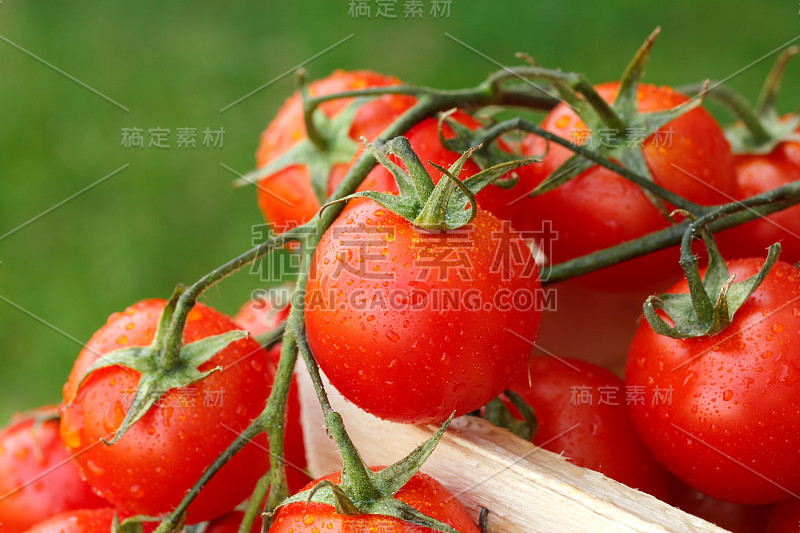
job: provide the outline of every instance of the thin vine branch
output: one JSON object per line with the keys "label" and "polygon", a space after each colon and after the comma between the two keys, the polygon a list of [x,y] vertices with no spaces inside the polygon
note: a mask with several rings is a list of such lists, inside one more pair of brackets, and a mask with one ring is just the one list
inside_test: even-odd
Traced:
{"label": "thin vine branch", "polygon": [[701,206],[674,193],[660,186],[654,182],[582,146],[575,144],[524,119],[517,117],[496,124],[486,129],[484,133],[479,140],[485,144],[493,141],[506,132],[515,130],[529,132],[562,146],[618,174],[678,208],[683,209],[697,216],[701,216],[713,208],[706,206]]}

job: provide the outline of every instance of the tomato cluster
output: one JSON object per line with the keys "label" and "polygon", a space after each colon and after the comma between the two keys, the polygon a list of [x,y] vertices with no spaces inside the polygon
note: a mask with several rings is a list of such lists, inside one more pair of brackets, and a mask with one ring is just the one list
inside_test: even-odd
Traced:
{"label": "tomato cluster", "polygon": [[[737,531],[778,530],[797,519],[798,507],[791,498],[800,488],[800,286],[797,206],[720,234],[721,250],[735,258],[724,262],[702,217],[710,207],[748,198],[800,179],[800,143],[779,139],[759,154],[734,153],[720,124],[694,100],[669,87],[638,84],[651,41],[647,42],[620,81],[579,88],[553,81],[563,98],[538,125],[515,122],[521,138],[486,134],[492,125],[461,109],[421,117],[399,137],[384,138],[382,133],[428,101],[393,77],[367,71],[339,72],[303,87],[289,99],[263,133],[257,154],[258,204],[279,239],[275,248],[300,257],[302,285],[280,306],[254,297],[233,319],[195,300],[198,295],[179,287],[172,300],[145,299],[110,317],[78,354],[58,407],[23,414],[0,433],[0,522],[4,531],[85,532],[134,527],[147,516],[189,525],[207,522],[207,532],[237,531],[247,505],[251,512],[277,494],[294,493],[269,518],[269,531],[479,531],[470,512],[437,481],[417,471],[453,416],[482,416],[570,461]],[[306,470],[307,436],[301,431],[298,386],[287,371],[299,350],[319,388],[320,369],[341,395],[365,411],[394,422],[446,424],[419,452],[388,468],[364,465],[318,389],[328,428],[343,454],[344,470],[312,481]],[[567,316],[548,290],[550,267],[671,229],[682,222],[691,228],[683,243],[578,277],[573,310]],[[610,370],[592,332],[604,319],[604,290],[626,295],[624,314],[641,307],[641,290],[671,287],[666,294],[646,300],[644,320],[622,324],[629,333],[608,333],[614,347],[629,345],[624,379]],[[708,267],[700,270],[691,246],[693,236],[704,237]],[[764,265],[764,247],[781,240],[787,261],[777,261],[772,249]],[[370,153],[379,164],[353,179]],[[283,246],[306,228],[301,246]],[[275,472],[285,464],[288,491]],[[540,328],[552,346],[537,345]],[[268,418],[275,401],[282,419]],[[166,518],[183,504],[182,516]],[[267,494],[259,480],[272,480]],[[674,283],[682,269],[688,280]],[[594,158],[578,157],[587,148]]]}

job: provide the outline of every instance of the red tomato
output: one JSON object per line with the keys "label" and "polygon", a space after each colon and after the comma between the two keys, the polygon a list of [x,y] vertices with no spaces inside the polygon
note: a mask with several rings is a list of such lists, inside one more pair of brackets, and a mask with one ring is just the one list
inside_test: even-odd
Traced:
{"label": "red tomato", "polygon": [[381,418],[406,423],[441,423],[454,411],[459,415],[477,409],[499,394],[525,365],[538,332],[541,314],[536,301],[540,291],[539,276],[529,250],[509,225],[481,209],[471,224],[448,232],[424,232],[371,200],[353,200],[323,236],[316,251],[306,289],[305,319],[310,346],[320,366],[338,391],[361,408]]}
{"label": "red tomato", "polygon": [[673,476],[670,476],[670,503],[686,512],[704,519],[734,533],[763,533],[765,529],[765,523],[772,507],[768,505],[745,505],[719,500],[704,494],[690,487]]}
{"label": "red tomato", "polygon": [[57,418],[50,418],[37,424],[35,417],[55,414],[55,407],[45,407],[13,418],[9,426],[0,431],[0,519],[3,533],[14,533],[23,531],[31,526],[56,514],[77,509],[91,509],[109,506],[107,502],[98,497],[87,483],[82,480],[76,466],[68,460],[69,456],[59,436],[59,422]]}
{"label": "red tomato", "polygon": [[539,427],[531,442],[552,452],[562,454],[573,464],[597,471],[615,480],[648,493],[664,501],[668,500],[668,472],[657,463],[638,437],[628,416],[626,405],[628,398],[623,381],[608,371],[591,363],[570,359],[560,359],[545,356],[530,358],[530,384],[527,372],[519,375],[508,388],[520,396],[533,408]]}
{"label": "red tomato", "polygon": [[[204,533],[237,533],[240,524],[244,516],[244,512],[240,511],[234,511],[209,523]],[[260,517],[256,517],[256,518],[251,529],[251,533],[261,533],[262,521]]]}
{"label": "red tomato", "polygon": [[[480,206],[502,220],[508,220],[517,231],[538,231],[541,227],[540,222],[531,217],[531,209],[538,209],[539,198],[529,198],[525,193],[533,190],[543,177],[541,173],[542,164],[530,164],[513,171],[518,180],[514,187],[504,189],[493,184],[489,185],[477,194],[477,199]],[[437,184],[443,174],[429,163],[432,161],[446,168],[453,164],[461,155],[445,148],[440,142],[438,119],[426,118],[410,129],[405,135],[426,169]],[[382,165],[378,165],[368,175],[358,190],[363,191],[370,190],[398,194],[398,189],[391,172]],[[482,125],[470,115],[457,110],[450,118],[474,131]],[[481,170],[473,160],[468,160],[463,167],[461,177],[474,175]],[[456,135],[448,124],[444,123],[441,131],[446,138],[451,139]],[[498,145],[504,150],[510,153],[511,149],[501,140]],[[391,159],[405,169],[405,165],[393,155]]]}
{"label": "red tomato", "polygon": [[[308,169],[300,165],[292,165],[260,180],[258,186],[258,200],[259,206],[266,219],[275,226],[275,231],[279,233],[310,220],[321,207],[313,189]],[[278,158],[299,141],[306,139],[301,96],[295,92],[286,102],[261,136],[260,144],[256,154],[257,166],[262,167]],[[349,133],[350,138],[359,144],[361,135],[372,141],[398,117],[416,102],[415,98],[402,95],[383,95],[364,104],[356,114]],[[345,71],[337,70],[332,75],[311,83],[309,88],[312,96],[376,87],[395,85],[402,83],[397,78],[367,71]],[[321,104],[320,109],[330,117],[335,116],[351,103],[353,99],[338,99]],[[332,191],[349,169],[350,163],[334,165],[331,171],[328,192]]]}
{"label": "red tomato", "polygon": [[[668,227],[668,221],[647,198],[641,188],[604,167],[595,165],[560,187],[542,196],[539,210],[529,213],[540,220],[551,220],[559,234],[550,258],[552,262],[561,262],[628,241]],[[656,184],[699,204],[706,205],[725,203],[736,194],[736,181],[732,153],[721,128],[710,114],[702,108],[695,108],[665,126],[645,140],[643,147],[644,157]],[[659,280],[680,274],[677,249],[669,249],[583,277],[588,281],[613,290]],[[585,142],[586,126],[568,106],[561,104],[546,116],[541,126],[545,129],[578,144]],[[687,101],[687,97],[668,88],[640,83],[638,91],[639,111],[643,113],[669,109]],[[550,142],[550,149],[542,164],[544,174],[549,175],[573,154],[569,149]],[[619,82],[600,84],[595,88],[606,101],[612,102],[616,99]],[[543,140],[531,135],[525,144],[524,154],[542,153]]]}
{"label": "red tomato", "polygon": [[[315,533],[319,531],[326,531],[330,533],[349,533],[359,531],[390,531],[394,533],[434,533],[431,529],[410,524],[394,518],[372,515],[339,515],[332,506],[315,503],[308,505],[301,503],[293,503],[280,508],[275,516],[270,533]],[[475,533],[479,532],[464,506],[446,489],[437,480],[418,472],[408,483],[395,494],[396,498],[423,513],[464,533]],[[337,484],[341,482],[341,473],[337,472],[323,477],[304,488],[308,490],[321,480],[327,480]],[[372,468],[376,471],[382,468]]]}
{"label": "red tomato", "polygon": [[800,529],[800,500],[794,497],[791,497],[774,505],[768,521],[765,533],[797,533]]}
{"label": "red tomato", "polygon": [[[258,299],[249,301],[243,305],[233,320],[241,327],[249,332],[252,336],[256,337],[267,334],[274,330],[287,319],[290,312],[290,306],[288,305],[278,309],[273,308],[270,302],[264,299]],[[279,343],[268,350],[268,354],[275,364],[279,362],[281,350],[281,344]]]}
{"label": "red tomato", "polygon": [[[101,438],[110,438],[123,421],[139,381],[139,372],[118,366],[102,368],[90,374],[79,388],[80,377],[98,357],[121,347],[146,346],[152,342],[158,320],[165,305],[164,300],[144,300],[113,316],[91,339],[78,357],[64,389],[61,436],[85,477],[96,490],[126,514],[156,516],[172,510],[208,467],[264,408],[274,377],[274,369],[266,352],[250,338],[234,342],[200,367],[201,372],[221,365],[224,370],[186,388],[169,390],[116,444],[109,446],[100,443]],[[240,452],[209,482],[189,508],[187,524],[201,522],[224,514],[246,499],[269,464],[266,435],[262,434]],[[187,343],[238,328],[228,317],[199,303],[189,314],[183,340]]]}
{"label": "red tomato", "polygon": [[39,523],[27,530],[27,533],[107,533],[111,530],[113,521],[116,511],[112,508],[104,508],[102,509],[69,511],[55,516]]}
{"label": "red tomato", "polygon": [[[768,246],[779,241],[782,246],[782,260],[792,263],[800,261],[800,206],[794,206],[789,208],[725,232],[721,236],[721,246],[739,257],[764,256]],[[800,179],[800,142],[785,142],[778,145],[771,153],[762,155],[737,155],[735,159],[739,191],[737,199],[742,200],[788,184]]]}
{"label": "red tomato", "polygon": [[[290,492],[294,493],[312,479],[305,473],[307,462],[301,422],[301,407],[297,382],[293,377],[287,402],[287,423],[284,436],[284,448],[287,465],[286,470]],[[273,309],[266,300],[254,300],[243,305],[238,314],[234,317],[234,321],[253,336],[263,335],[273,330],[281,324],[288,316],[290,309],[288,305],[280,309]],[[279,360],[282,344],[279,343],[268,351],[270,357],[277,366]]]}
{"label": "red tomato", "polygon": [[[779,260],[760,286],[738,310],[730,327],[713,337],[678,340],[655,334],[647,321],[642,321],[630,346],[626,375],[628,387],[639,387],[645,391],[645,402],[629,406],[639,434],[658,460],[686,483],[709,496],[738,503],[755,504],[774,502],[787,497],[787,491],[800,492],[800,468],[793,467],[800,444],[800,291],[800,269]],[[739,280],[744,280],[758,272],[764,261],[760,259],[740,259],[728,262],[729,272]],[[684,280],[670,289],[671,293],[689,292]]]}

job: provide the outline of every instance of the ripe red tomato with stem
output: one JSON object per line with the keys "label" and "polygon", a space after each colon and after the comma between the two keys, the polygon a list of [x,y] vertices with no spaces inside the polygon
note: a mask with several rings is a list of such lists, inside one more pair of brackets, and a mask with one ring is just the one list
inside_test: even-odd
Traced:
{"label": "ripe red tomato with stem", "polygon": [[[708,112],[698,107],[700,99],[691,100],[671,88],[639,83],[652,47],[659,32],[658,28],[648,38],[636,54],[619,81],[579,88],[580,95],[564,81],[554,83],[564,100],[545,117],[541,124],[543,129],[579,145],[588,145],[595,152],[661,187],[660,195],[675,203],[679,197],[701,205],[724,204],[737,190],[731,149],[720,126]],[[537,191],[542,197],[541,209],[530,214],[541,220],[550,220],[560,236],[552,248],[550,262],[558,263],[628,241],[668,227],[671,223],[668,216],[672,208],[663,198],[614,172],[574,153],[566,147],[551,142],[542,166],[546,178]],[[631,289],[680,274],[674,252],[667,250],[607,268],[580,278],[588,283],[616,291]],[[541,153],[545,140],[529,136],[523,144],[523,154]],[[682,202],[678,207],[690,207]]]}
{"label": "ripe red tomato with stem", "polygon": [[[731,252],[742,257],[752,257],[764,255],[767,247],[772,243],[780,242],[782,246],[782,259],[788,262],[800,262],[800,206],[794,206],[732,229],[726,243]],[[739,194],[737,199],[742,200],[772,190],[800,179],[800,142],[787,141],[779,144],[774,150],[767,154],[742,154],[735,157]]]}
{"label": "ripe red tomato with stem", "polygon": [[[637,185],[604,167],[594,165],[563,185],[541,196],[541,210],[532,214],[543,220],[550,220],[560,236],[553,246],[551,262],[558,263],[628,241],[668,227],[670,222]],[[702,108],[694,108],[670,122],[643,140],[642,148],[644,159],[655,183],[700,205],[724,204],[737,193],[733,157],[722,129],[711,115]],[[646,284],[680,275],[675,247],[588,275],[582,279],[613,290],[636,284]],[[560,104],[544,118],[541,127],[577,144],[593,142],[584,138],[588,127],[567,104]],[[672,109],[687,102],[688,98],[668,87],[640,84],[636,97],[639,113],[649,113]],[[552,142],[542,164],[544,175],[553,173],[572,156],[571,150]],[[615,102],[620,86],[620,82],[610,82],[594,87],[606,102]],[[532,136],[524,144],[524,154],[542,153],[543,140]]]}
{"label": "ripe red tomato with stem", "polygon": [[[349,515],[336,513],[334,506],[313,502],[309,504],[303,503],[292,503],[280,508],[277,512],[269,533],[313,533],[319,531],[328,531],[332,533],[347,533],[355,531],[391,531],[397,533],[433,533],[433,529],[410,524],[393,517],[373,515]],[[398,500],[437,520],[454,528],[462,533],[479,533],[478,529],[467,511],[457,498],[437,481],[426,474],[417,473],[394,495]],[[309,484],[304,490],[309,489],[321,481],[327,481],[337,484],[341,483],[341,473],[337,472],[323,477]],[[383,468],[372,468],[373,471],[379,471]]]}
{"label": "ripe red tomato with stem", "polygon": [[[284,436],[284,448],[286,464],[286,472],[290,492],[294,493],[309,482],[311,478],[306,474],[307,461],[302,427],[300,418],[301,410],[297,380],[293,377],[288,396],[286,413],[287,419]],[[274,308],[268,299],[258,298],[244,304],[233,320],[240,326],[250,332],[251,336],[257,338],[272,332],[284,322],[290,313],[290,305]],[[276,366],[280,357],[282,344],[278,343],[268,350],[269,356]]]}
{"label": "ripe red tomato with stem", "polygon": [[69,459],[69,455],[61,440],[59,433],[59,422],[55,405],[16,415],[8,426],[0,430],[0,521],[3,533],[17,533],[56,514],[77,509],[92,509],[110,505],[94,493],[93,489],[81,478],[77,467]]}
{"label": "ripe red tomato with stem", "polygon": [[[541,313],[537,308],[538,272],[530,251],[509,224],[482,210],[465,198],[449,203],[457,181],[467,188],[468,181],[457,180],[469,153],[465,153],[448,171],[453,177],[436,185],[404,137],[393,140],[393,152],[404,160],[411,174],[390,161],[385,154],[373,148],[376,157],[392,170],[403,196],[364,192],[349,204],[322,237],[314,256],[306,288],[305,317],[309,345],[318,363],[336,389],[361,408],[383,419],[409,423],[440,423],[454,412],[461,415],[478,408],[500,393],[525,364],[538,331]],[[485,170],[482,176],[506,174],[508,166]],[[423,199],[409,190],[411,180],[417,180],[416,191],[429,190]],[[446,229],[458,219],[460,226]],[[473,211],[464,211],[469,202]]]}
{"label": "ripe red tomato with stem", "polygon": [[[751,110],[746,99],[728,88],[718,88],[710,94],[724,104],[739,118],[739,122],[727,128],[726,133],[734,147],[736,171],[739,191],[737,199],[742,200],[800,180],[800,114],[796,113],[780,116],[777,109],[777,102],[783,77],[790,59],[799,52],[800,48],[794,46],[787,49],[780,55],[765,81],[759,99]],[[782,260],[793,263],[800,260],[800,207],[794,206],[734,228],[721,234],[723,249],[738,257],[761,256],[769,245],[776,242],[782,243]]]}
{"label": "ripe red tomato with stem", "polygon": [[[363,136],[370,140],[374,139],[399,116],[416,102],[416,98],[405,95],[382,95],[364,103],[352,114],[347,108],[355,103],[352,98],[327,101],[318,106],[319,118],[327,117],[327,125],[320,125],[321,133],[335,153],[316,155],[317,161],[312,163],[307,155],[294,158],[258,180],[258,204],[266,220],[274,226],[275,231],[279,233],[310,220],[320,208],[322,202],[333,190],[362,150],[359,139]],[[308,147],[310,142],[305,128],[302,97],[298,92],[288,99],[262,134],[256,157],[258,169],[274,163],[301,144]],[[397,85],[401,83],[397,78],[369,71],[337,71],[327,77],[313,82],[308,87],[310,96],[324,95],[348,91]]]}
{"label": "ripe red tomato with stem", "polygon": [[[125,421],[143,377],[136,370],[117,365],[98,368],[82,379],[87,370],[100,359],[110,357],[118,348],[148,346],[156,335],[160,317],[166,306],[165,300],[144,300],[113,316],[95,333],[78,357],[64,389],[64,405],[62,409],[61,436],[83,475],[98,492],[126,514],[157,516],[174,509],[206,469],[264,408],[274,377],[274,368],[265,351],[251,339],[241,339],[231,343],[200,366],[200,371],[208,371],[218,366],[224,368],[188,386],[161,391],[160,399],[113,445],[104,445],[100,439],[110,440]],[[259,478],[269,467],[269,455],[266,435],[261,434],[231,459],[201,491],[187,511],[187,524],[197,523],[222,515],[247,498]],[[231,319],[204,305],[198,303],[189,313],[183,337],[187,347],[196,341],[239,330]]]}
{"label": "ripe red tomato with stem", "polygon": [[[521,373],[508,388],[522,398],[534,411],[538,426],[532,439],[533,443],[555,453],[561,454],[573,464],[597,471],[615,480],[652,495],[664,501],[668,501],[668,473],[652,456],[638,436],[628,415],[626,404],[630,400],[622,380],[607,370],[588,362],[565,358],[538,356],[530,359],[528,373]],[[518,415],[516,409],[508,402],[509,410]]]}
{"label": "ripe red tomato with stem", "polygon": [[[657,387],[670,401],[630,406],[630,412],[639,434],[658,460],[687,484],[712,497],[743,504],[760,504],[778,501],[800,490],[800,469],[791,466],[800,445],[800,346],[797,337],[800,326],[800,269],[778,260],[757,288],[744,300],[727,328],[709,336],[679,339],[657,334],[647,321],[642,321],[630,346],[625,383],[654,392]],[[758,273],[764,260],[751,258],[729,260],[726,267],[736,280],[746,280]],[[671,288],[668,294],[687,294],[689,285],[684,280]],[[718,278],[725,282],[727,274]]]}

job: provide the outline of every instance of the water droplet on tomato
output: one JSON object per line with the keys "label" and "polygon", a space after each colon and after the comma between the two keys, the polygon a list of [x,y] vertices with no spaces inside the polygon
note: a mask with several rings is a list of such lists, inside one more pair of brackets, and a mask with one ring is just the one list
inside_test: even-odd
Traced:
{"label": "water droplet on tomato", "polygon": [[726,401],[730,401],[733,397],[733,391],[731,390],[725,390],[723,394],[723,400]]}
{"label": "water droplet on tomato", "polygon": [[391,329],[386,331],[386,338],[393,342],[397,342],[400,338],[398,334]]}
{"label": "water droplet on tomato", "polygon": [[101,475],[105,473],[105,469],[94,461],[90,459],[88,459],[86,464],[88,469],[92,472],[97,475]]}
{"label": "water droplet on tomato", "polygon": [[144,491],[142,487],[139,485],[132,485],[130,488],[131,497],[135,499],[139,499],[144,495]]}
{"label": "water droplet on tomato", "polygon": [[315,518],[312,514],[308,514],[304,516],[302,520],[304,524],[308,526],[314,523],[315,522]]}

